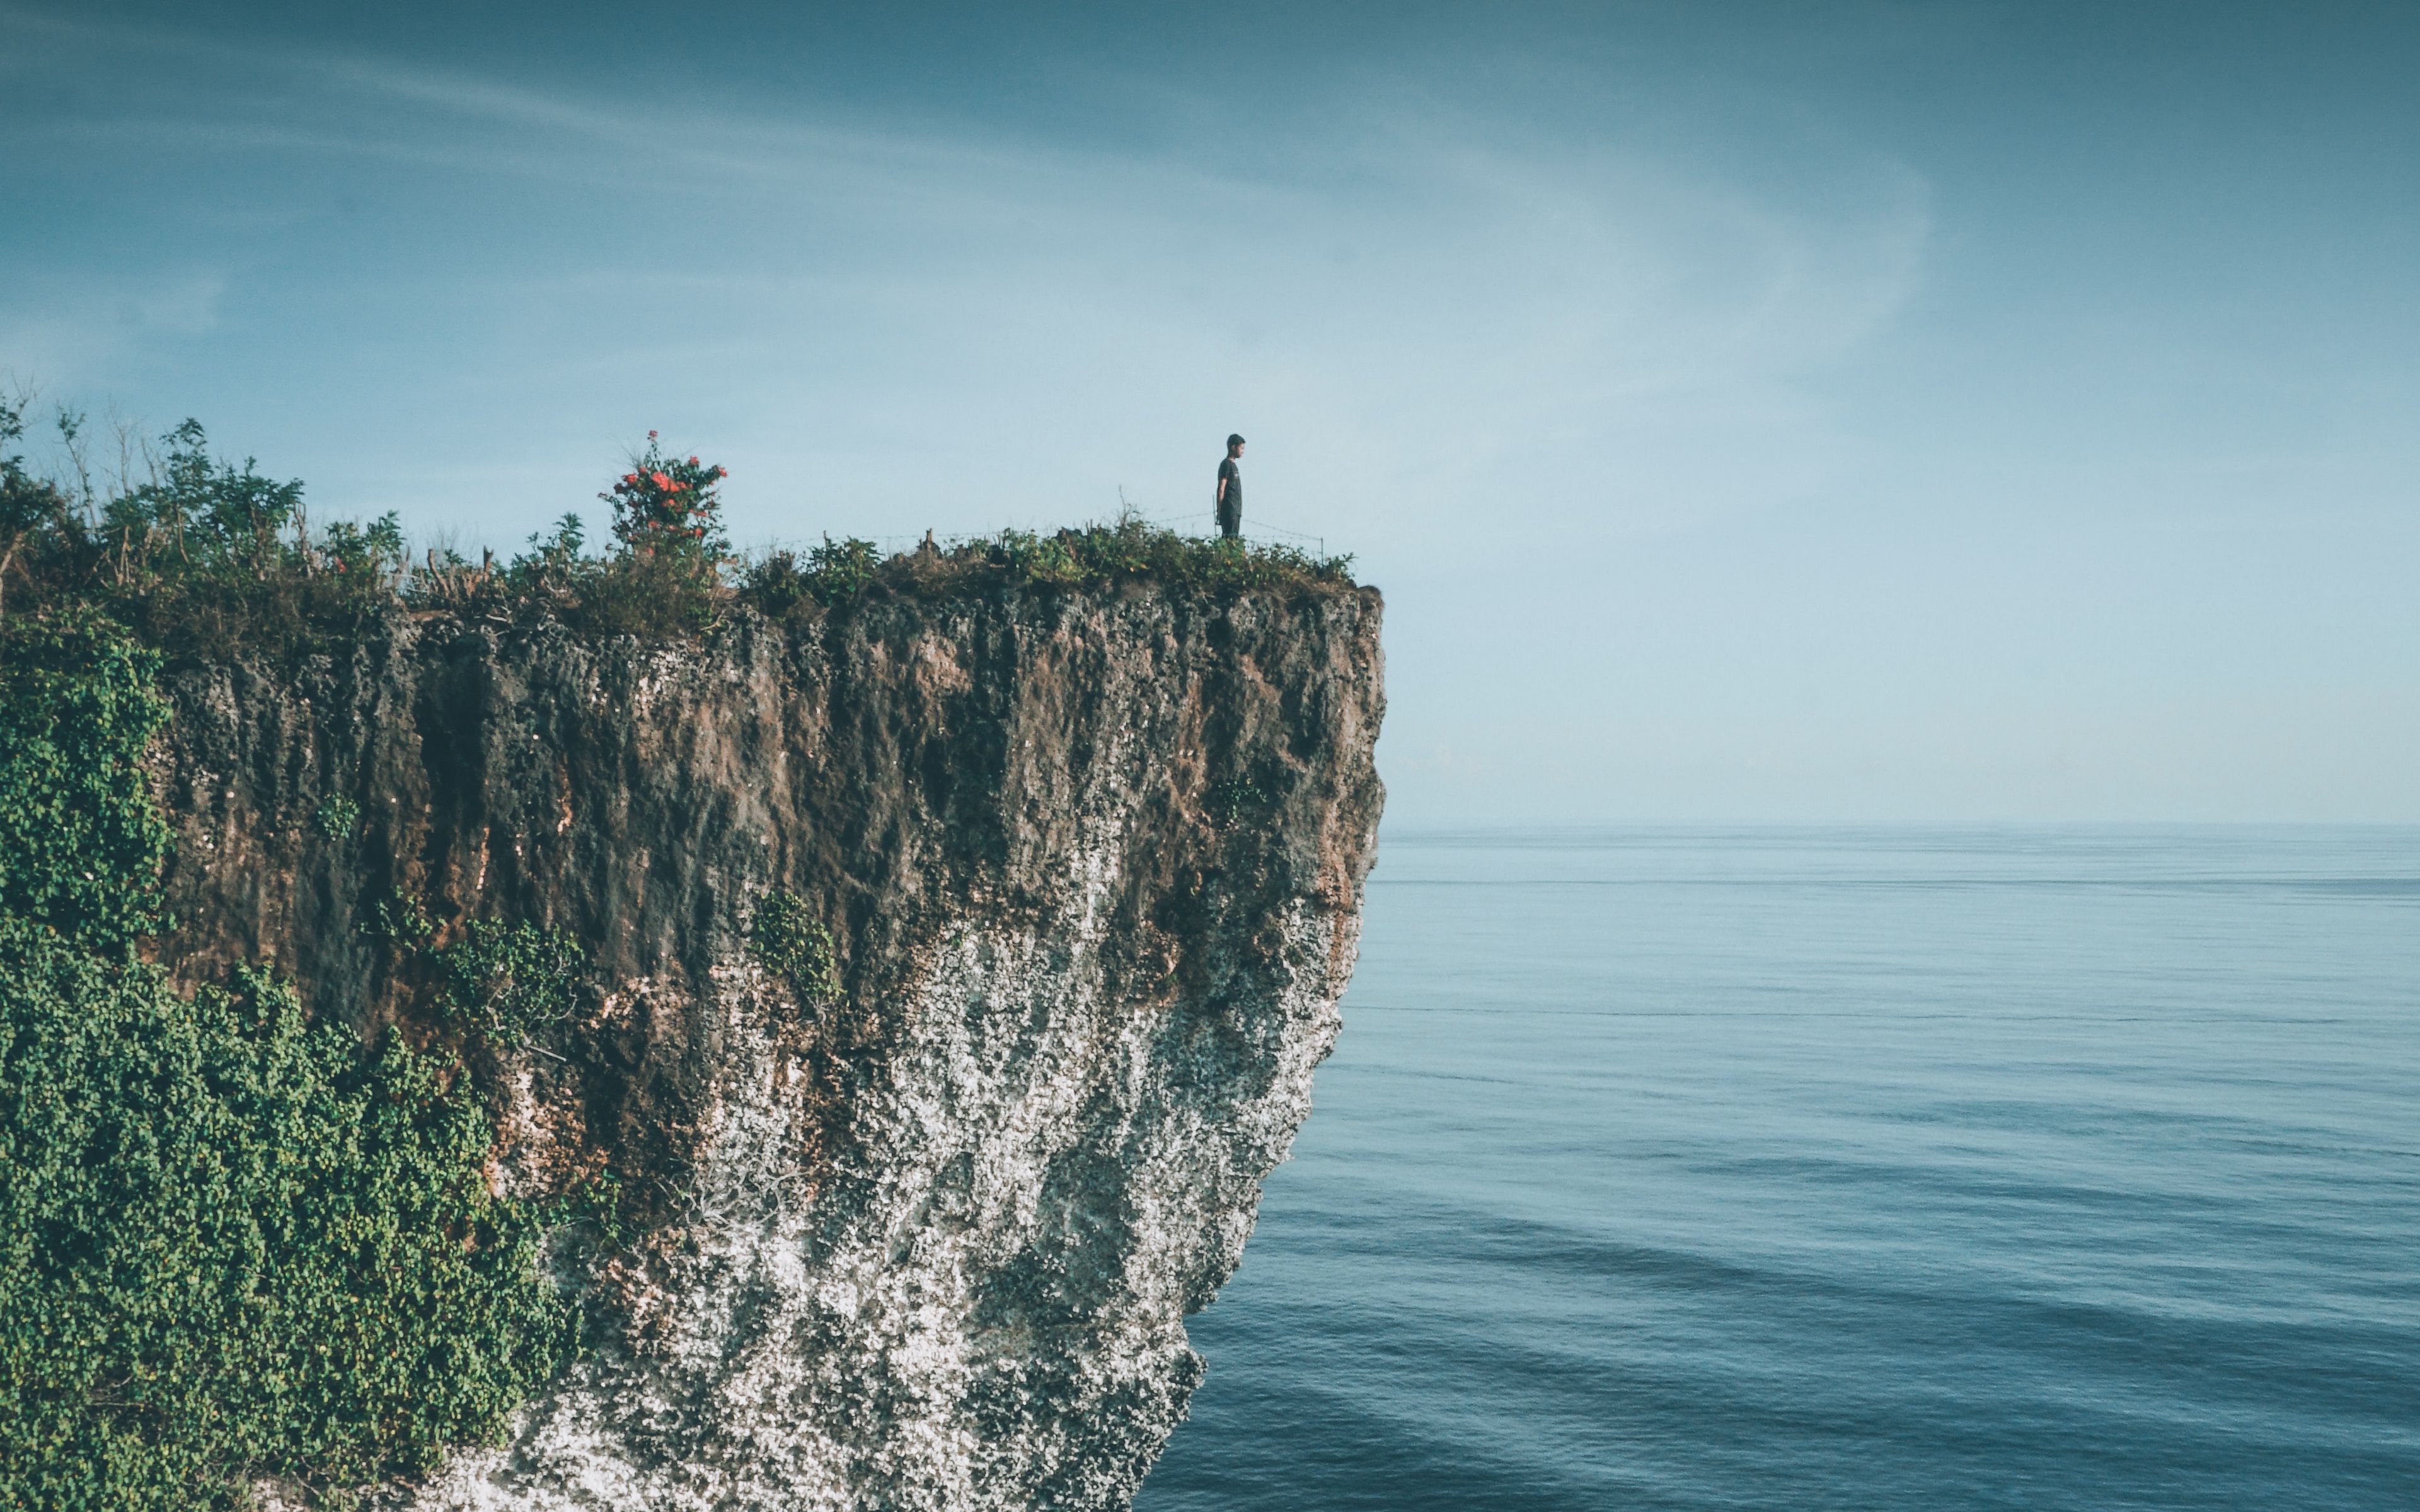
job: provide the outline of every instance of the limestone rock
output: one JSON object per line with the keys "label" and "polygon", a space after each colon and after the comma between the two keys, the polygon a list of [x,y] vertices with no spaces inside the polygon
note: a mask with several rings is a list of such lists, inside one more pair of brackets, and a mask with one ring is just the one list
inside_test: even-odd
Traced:
{"label": "limestone rock", "polygon": [[[588,952],[579,1010],[489,1073],[501,1133],[494,1180],[532,1191],[612,1171],[644,1234],[596,1284],[602,1343],[524,1411],[506,1447],[461,1452],[424,1485],[386,1489],[389,1504],[417,1509],[1125,1507],[1202,1373],[1183,1328],[1239,1263],[1265,1173],[1286,1155],[1337,1029],[1382,796],[1372,758],[1384,704],[1375,592],[1211,596],[1149,588],[923,599],[877,596],[803,623],[737,616],[700,643],[667,647],[437,616],[394,623],[347,661],[186,669],[158,776],[180,839],[168,881],[182,975],[204,980],[243,958],[275,963],[316,1007],[376,1032],[423,1033],[411,967],[364,924],[409,900],[451,933],[474,917],[525,919],[571,933]],[[777,887],[798,896],[832,933],[844,991],[825,1004],[768,975],[747,945],[755,907]]]}

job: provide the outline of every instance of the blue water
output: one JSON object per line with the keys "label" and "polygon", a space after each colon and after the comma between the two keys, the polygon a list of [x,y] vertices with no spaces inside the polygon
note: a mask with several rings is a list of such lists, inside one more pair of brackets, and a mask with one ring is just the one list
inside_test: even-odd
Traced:
{"label": "blue water", "polygon": [[2409,829],[1888,830],[1388,834],[1369,894],[1361,964],[1294,1161],[1274,1174],[1242,1272],[1192,1329],[1210,1374],[1137,1504],[1144,1512],[1278,1508],[2420,1508],[2420,832]]}

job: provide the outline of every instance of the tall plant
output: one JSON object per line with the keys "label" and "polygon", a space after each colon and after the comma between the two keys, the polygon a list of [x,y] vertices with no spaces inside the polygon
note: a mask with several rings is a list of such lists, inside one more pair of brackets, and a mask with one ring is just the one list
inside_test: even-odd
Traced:
{"label": "tall plant", "polygon": [[663,455],[658,432],[650,430],[645,450],[600,499],[613,508],[613,534],[630,554],[685,561],[716,562],[729,555],[731,548],[722,529],[718,487],[729,471],[719,465],[703,464],[695,455],[683,459]]}

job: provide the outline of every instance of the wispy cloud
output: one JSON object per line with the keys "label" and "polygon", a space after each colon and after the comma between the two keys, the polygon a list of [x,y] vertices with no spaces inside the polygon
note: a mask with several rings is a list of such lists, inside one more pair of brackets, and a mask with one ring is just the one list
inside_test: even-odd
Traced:
{"label": "wispy cloud", "polygon": [[[2274,267],[2206,278],[2213,198],[2186,193],[2181,157],[2091,182],[2090,151],[2123,147],[2102,116],[2056,160],[2028,157],[2068,72],[1949,98],[2004,65],[1993,36],[1886,6],[1739,42],[1736,20],[1468,22],[1499,54],[1342,43],[1252,66],[1288,70],[1245,112],[1192,66],[1083,36],[1032,59],[1056,101],[966,72],[833,95],[767,69],[746,85],[638,94],[580,85],[579,62],[534,45],[431,63],[312,39],[307,19],[271,36],[131,24],[0,4],[0,363],[73,400],[208,420],[225,442],[311,482],[315,511],[402,509],[414,527],[506,545],[595,495],[597,471],[652,425],[735,467],[733,524],[748,539],[1056,522],[1132,498],[1160,515],[1200,517],[1218,437],[1251,434],[1255,522],[1326,535],[1388,584],[1397,697],[1389,726],[1414,801],[1650,808],[1834,795],[1838,811],[1955,811],[1958,793],[2084,792],[1993,764],[2006,687],[2030,678],[2109,775],[2123,733],[2077,714],[2081,687],[2119,707],[2180,669],[2232,687],[2358,669],[2381,708],[2410,703],[2408,361],[2375,184],[2340,184],[2347,220],[2255,153],[2214,154],[2195,181],[2264,214],[2257,255],[2335,268],[2273,310]],[[2171,709],[2143,750],[2254,745],[2264,707],[2356,747],[2375,733],[2336,705],[2298,709],[2253,688],[2198,723]],[[2366,162],[2404,116],[2333,130],[2313,111],[2305,163]],[[2234,95],[2192,116],[2170,91],[2135,118],[2220,130]],[[1833,752],[1785,781],[1762,757],[1776,741]],[[2276,770],[2325,767],[2319,735]]]}
{"label": "wispy cloud", "polygon": [[[1636,485],[1613,517],[1675,517],[1786,488],[1829,447],[1819,408],[1791,387],[1881,329],[1918,276],[1929,226],[1924,185],[1890,163],[1856,164],[1857,197],[1813,217],[1612,144],[1544,140],[1430,103],[1335,97],[1319,107],[1326,131],[1256,157],[1252,172],[1212,172],[1183,156],[948,133],[892,121],[697,106],[601,105],[519,84],[308,49],[252,46],[49,20],[35,29],[77,46],[245,82],[247,87],[148,91],[161,114],[70,116],[56,130],[208,162],[214,176],[299,154],[410,166],[432,180],[540,179],[571,197],[533,211],[497,187],[459,189],[478,235],[442,243],[454,300],[483,305],[535,300],[574,317],[538,321],[518,351],[487,354],[489,386],[610,374],[622,348],[579,339],[618,306],[649,311],[658,356],[715,373],[721,387],[831,417],[832,428],[879,435],[888,379],[911,385],[917,410],[966,443],[924,457],[951,467],[1007,444],[1000,424],[1033,424],[1028,393],[1038,377],[1087,429],[1132,428],[1142,393],[1188,409],[1277,408],[1328,443],[1299,481],[1349,522],[1357,497],[1401,532],[1437,526],[1486,474],[1512,511],[1592,471],[1652,480],[1676,460],[1654,454],[1675,438],[1695,455],[1726,424],[1756,433],[1688,489]],[[798,341],[816,342],[823,360],[799,372]],[[1450,454],[1405,462],[1452,436]],[[943,485],[910,466],[909,487]]]}

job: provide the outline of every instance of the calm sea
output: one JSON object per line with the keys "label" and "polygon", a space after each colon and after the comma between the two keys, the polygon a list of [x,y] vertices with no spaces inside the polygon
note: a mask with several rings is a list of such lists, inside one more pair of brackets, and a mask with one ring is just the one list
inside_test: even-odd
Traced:
{"label": "calm sea", "polygon": [[1292,1163],[1274,1173],[1243,1270],[1192,1329],[1210,1375],[1137,1504],[1145,1512],[1348,1508],[2420,1508],[2420,830],[2160,828],[1387,833],[1342,1037]]}

